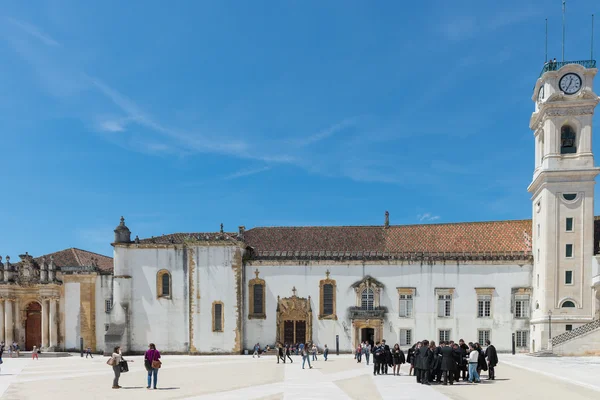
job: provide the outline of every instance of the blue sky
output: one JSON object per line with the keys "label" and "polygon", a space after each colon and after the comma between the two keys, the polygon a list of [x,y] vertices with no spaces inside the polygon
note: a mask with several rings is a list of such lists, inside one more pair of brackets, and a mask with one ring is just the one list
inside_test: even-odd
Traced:
{"label": "blue sky", "polygon": [[[527,125],[533,108],[532,89],[544,61],[544,18],[550,19],[549,57],[561,57],[561,8],[559,0],[456,1],[411,1],[176,1],[104,1],[4,2],[0,14],[0,127],[1,140],[0,254],[14,257],[26,251],[36,256],[72,246],[110,255],[114,228],[123,214],[134,236],[146,237],[180,231],[218,231],[221,221],[229,232],[240,226],[309,225],[383,225],[385,209],[390,211],[392,224],[432,223],[530,218],[531,204],[527,189],[534,168],[533,136]],[[600,14],[600,2],[581,0],[568,3],[566,59],[589,59],[591,14]]]}

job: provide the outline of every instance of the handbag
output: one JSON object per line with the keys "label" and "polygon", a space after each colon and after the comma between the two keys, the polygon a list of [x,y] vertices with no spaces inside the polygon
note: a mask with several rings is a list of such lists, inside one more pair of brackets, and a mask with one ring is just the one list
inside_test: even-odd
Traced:
{"label": "handbag", "polygon": [[121,373],[124,373],[129,371],[128,365],[127,361],[124,360],[120,362],[119,365]]}
{"label": "handbag", "polygon": [[116,360],[112,357],[110,357],[107,361],[107,365],[111,366],[115,366],[116,364]]}
{"label": "handbag", "polygon": [[157,360],[152,361],[152,365],[151,363],[153,369],[160,369],[162,365],[161,361]]}

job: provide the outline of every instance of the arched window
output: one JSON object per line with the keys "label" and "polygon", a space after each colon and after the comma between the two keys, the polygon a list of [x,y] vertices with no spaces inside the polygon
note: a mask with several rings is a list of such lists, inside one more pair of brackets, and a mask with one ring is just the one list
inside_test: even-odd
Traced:
{"label": "arched window", "polygon": [[259,278],[259,273],[258,268],[255,272],[256,278],[249,280],[249,314],[248,319],[266,319],[265,302],[265,280]]}
{"label": "arched window", "polygon": [[574,308],[575,306],[574,302],[570,301],[566,301],[562,304],[562,308]]}
{"label": "arched window", "polygon": [[573,128],[569,125],[565,125],[561,127],[561,145],[560,154],[571,154],[576,153],[576,134]]}
{"label": "arched window", "polygon": [[172,294],[172,287],[171,276],[168,270],[160,270],[157,274],[157,298],[171,298]]}
{"label": "arched window", "polygon": [[330,319],[337,320],[336,309],[336,281],[330,278],[330,273],[328,269],[326,272],[326,279],[320,280],[320,298],[319,319]]}
{"label": "arched window", "polygon": [[366,310],[373,310],[374,308],[374,292],[371,288],[367,288],[362,291],[361,298],[361,309]]}

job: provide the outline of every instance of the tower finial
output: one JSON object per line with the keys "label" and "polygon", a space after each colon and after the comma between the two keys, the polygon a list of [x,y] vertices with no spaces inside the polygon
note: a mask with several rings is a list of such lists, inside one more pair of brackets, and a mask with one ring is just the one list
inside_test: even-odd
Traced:
{"label": "tower finial", "polygon": [[389,228],[389,213],[386,209],[385,214],[385,219],[384,226],[385,228]]}
{"label": "tower finial", "polygon": [[220,233],[223,233],[224,231],[224,225],[222,222],[220,225]]}

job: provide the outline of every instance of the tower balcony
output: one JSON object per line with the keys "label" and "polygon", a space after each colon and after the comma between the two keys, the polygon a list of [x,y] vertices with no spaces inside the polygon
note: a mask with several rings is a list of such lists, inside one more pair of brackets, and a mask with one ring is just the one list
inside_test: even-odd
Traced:
{"label": "tower balcony", "polygon": [[364,309],[360,307],[348,307],[348,315],[350,319],[380,319],[384,318],[384,317],[387,312],[387,307],[380,306],[382,307],[375,307],[372,309]]}
{"label": "tower balcony", "polygon": [[586,68],[596,68],[596,60],[578,60],[580,61],[575,61],[553,62],[547,62],[545,63],[539,76],[541,77],[545,72],[552,71],[556,71],[565,66],[571,64],[577,64],[582,66]]}

